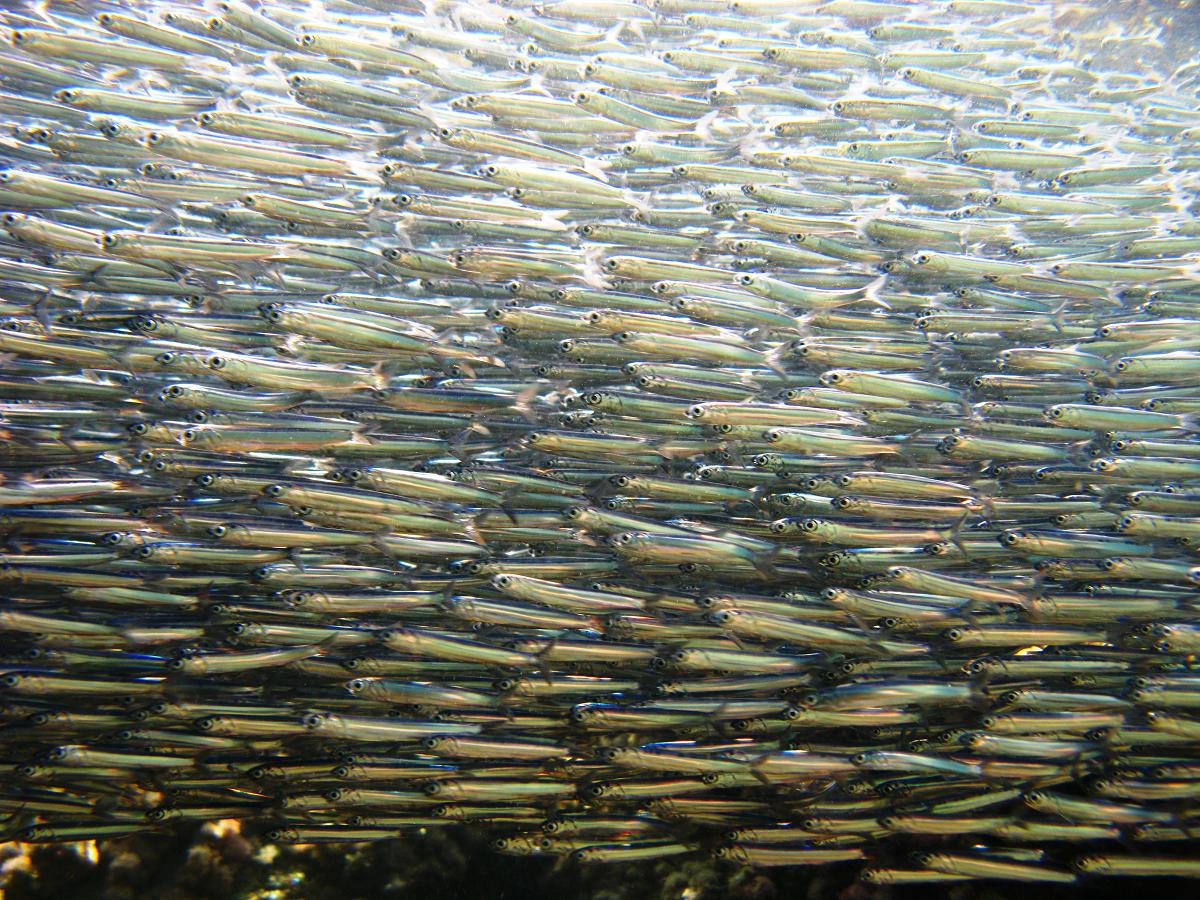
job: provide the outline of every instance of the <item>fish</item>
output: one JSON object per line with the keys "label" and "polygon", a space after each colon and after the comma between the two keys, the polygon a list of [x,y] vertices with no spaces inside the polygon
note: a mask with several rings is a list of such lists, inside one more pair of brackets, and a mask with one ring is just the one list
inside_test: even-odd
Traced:
{"label": "fish", "polygon": [[387,841],[428,827],[484,829],[498,852],[585,865],[705,857],[725,867],[837,866],[877,885],[1000,880],[1080,885],[1105,877],[1198,877],[1200,685],[1192,666],[1200,645],[1200,233],[1194,224],[1200,155],[1194,35],[1156,10],[1126,16],[1042,1],[555,0],[546,3],[127,0],[103,11],[18,0],[0,11],[0,536],[0,690],[7,838],[34,843],[110,840],[186,822],[234,818],[256,842],[294,844]]}

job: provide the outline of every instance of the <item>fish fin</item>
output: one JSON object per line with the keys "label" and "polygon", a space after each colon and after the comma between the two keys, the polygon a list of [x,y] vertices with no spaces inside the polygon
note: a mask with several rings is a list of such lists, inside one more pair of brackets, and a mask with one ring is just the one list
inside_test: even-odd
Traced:
{"label": "fish fin", "polygon": [[888,276],[885,272],[866,285],[862,290],[862,299],[870,302],[886,310],[892,310],[892,306],[883,299],[879,294],[882,289],[886,284]]}
{"label": "fish fin", "polygon": [[600,38],[595,42],[598,44],[609,44],[620,45],[620,35],[628,24],[627,20],[621,19],[614,25]]}
{"label": "fish fin", "polygon": [[753,554],[751,559],[753,567],[765,580],[776,582],[783,580],[783,575],[775,568],[775,561],[783,548],[778,547],[768,550],[764,550]]}
{"label": "fish fin", "polygon": [[601,162],[590,158],[585,157],[581,167],[585,172],[600,181],[609,183],[610,179]]}
{"label": "fish fin", "polygon": [[586,546],[597,547],[604,545],[604,541],[595,539],[590,533],[583,529],[577,529],[572,532],[572,539]]}
{"label": "fish fin", "polygon": [[308,649],[311,651],[311,656],[316,656],[334,647],[340,636],[336,631],[328,636],[312,644],[308,645]]}
{"label": "fish fin", "polygon": [[961,533],[970,516],[970,510],[965,508],[963,514],[958,520],[948,531],[945,540],[955,546],[963,555],[966,560],[972,558],[962,542]]}
{"label": "fish fin", "polygon": [[791,383],[790,377],[785,369],[783,368],[781,360],[790,353],[790,342],[785,342],[766,352],[764,361],[767,368],[779,375],[785,387]]}
{"label": "fish fin", "polygon": [[[474,518],[469,518],[464,524],[464,533],[474,542],[485,548],[489,547],[487,540],[481,534]],[[516,521],[510,510],[501,504],[501,508],[514,522]]]}
{"label": "fish fin", "polygon": [[733,631],[726,630],[722,633],[726,637],[741,651],[749,651],[753,648],[748,647],[746,643],[742,640],[740,635]]}
{"label": "fish fin", "polygon": [[538,94],[553,99],[554,95],[550,89],[546,86],[544,73],[534,72],[529,78],[528,82],[525,88],[529,93]]}
{"label": "fish fin", "polygon": [[874,628],[869,624],[856,613],[849,610],[843,610],[854,625],[862,631],[864,635],[870,636],[874,633]]}
{"label": "fish fin", "polygon": [[954,610],[971,628],[976,629],[980,627],[977,619],[974,614],[974,609],[976,605],[976,600],[970,600]]}
{"label": "fish fin", "polygon": [[541,392],[541,385],[535,382],[519,392],[512,405],[515,410],[527,421],[533,424],[537,424],[539,420],[533,408],[533,402]]}
{"label": "fish fin", "polygon": [[[633,192],[626,192],[623,198],[638,214],[645,215],[651,212],[651,208],[647,203],[646,199]],[[651,192],[650,196],[653,197],[655,193]]]}
{"label": "fish fin", "polygon": [[[365,220],[369,230],[374,233],[386,232],[382,215],[382,204],[376,203],[371,203],[368,207]],[[398,227],[393,225],[393,230],[398,233]]]}
{"label": "fish fin", "polygon": [[581,274],[583,280],[587,286],[603,290],[611,287],[603,271],[602,264],[607,249],[601,245],[587,247],[583,249],[584,261],[583,270]]}
{"label": "fish fin", "polygon": [[47,288],[45,292],[31,304],[31,309],[37,321],[41,324],[47,335],[53,335],[52,323],[49,316],[49,311],[46,305],[46,301],[50,299],[53,293],[51,289]]}
{"label": "fish fin", "polygon": [[720,141],[712,133],[711,124],[720,117],[722,109],[714,109],[702,116],[695,124],[694,129],[697,136],[707,141]]}
{"label": "fish fin", "polygon": [[539,672],[545,680],[548,685],[553,685],[553,671],[552,666],[548,664],[545,658],[557,645],[561,637],[555,635],[543,649],[537,652],[534,656],[537,661]]}

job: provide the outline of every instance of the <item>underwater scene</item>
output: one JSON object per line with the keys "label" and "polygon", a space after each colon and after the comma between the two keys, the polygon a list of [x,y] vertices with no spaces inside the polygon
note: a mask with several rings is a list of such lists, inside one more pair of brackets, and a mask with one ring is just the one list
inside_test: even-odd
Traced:
{"label": "underwater scene", "polygon": [[1123,897],[1134,887],[1192,896],[1200,857],[1200,4],[1029,0],[480,0],[6,0],[0,21],[0,898],[600,898],[620,900]]}

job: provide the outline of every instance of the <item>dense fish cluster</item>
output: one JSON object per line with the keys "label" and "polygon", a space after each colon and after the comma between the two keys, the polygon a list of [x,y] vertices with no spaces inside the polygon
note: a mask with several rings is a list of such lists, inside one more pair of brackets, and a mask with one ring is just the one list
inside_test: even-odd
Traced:
{"label": "dense fish cluster", "polygon": [[501,850],[598,862],[701,853],[756,867],[860,861],[864,880],[884,884],[992,878],[1069,883],[1095,875],[1200,875],[1200,614],[1200,280],[1196,193],[1200,180],[1200,63],[1165,63],[1163,22],[1107,24],[1068,4],[962,0],[924,5],[866,0],[561,0],[537,5],[359,0],[190,3],[34,3],[0,14],[1,210],[2,702],[0,807],[9,839],[45,842],[119,836],[181,820],[236,819],[280,842],[364,841],[465,822],[491,829]]}

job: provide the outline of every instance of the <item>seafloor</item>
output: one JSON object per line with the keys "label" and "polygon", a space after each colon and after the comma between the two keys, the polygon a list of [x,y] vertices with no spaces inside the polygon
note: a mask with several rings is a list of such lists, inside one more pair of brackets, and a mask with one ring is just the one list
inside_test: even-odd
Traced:
{"label": "seafloor", "polygon": [[[582,866],[560,858],[503,856],[491,850],[487,833],[469,829],[438,829],[384,842],[293,846],[270,844],[221,825],[183,825],[156,834],[74,844],[0,844],[0,899],[5,900],[289,900],[405,900],[469,900],[473,898],[508,898],[512,900],[809,900],[1058,900],[1067,895],[1059,885],[973,883],[948,885],[874,886],[858,881],[855,864],[754,870],[706,858]],[[1197,895],[1190,879],[1101,879],[1070,888],[1070,896],[1098,900],[1125,898],[1134,890],[1158,900]]]}

